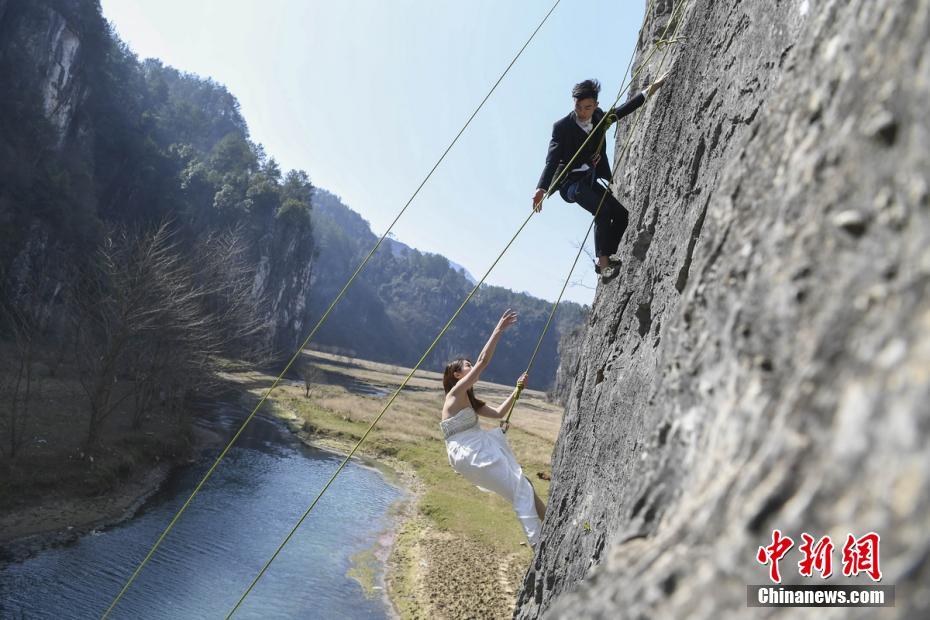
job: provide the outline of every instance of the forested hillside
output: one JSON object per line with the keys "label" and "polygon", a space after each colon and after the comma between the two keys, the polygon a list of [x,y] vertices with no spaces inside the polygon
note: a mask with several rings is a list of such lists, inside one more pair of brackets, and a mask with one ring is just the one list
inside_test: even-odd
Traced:
{"label": "forested hillside", "polygon": [[264,360],[277,351],[292,350],[304,329],[314,248],[309,214],[313,189],[306,174],[297,170],[285,173],[252,142],[235,98],[222,85],[164,66],[156,60],[140,61],[107,25],[96,2],[86,0],[0,1],[0,318],[0,401],[0,454],[12,459],[39,447],[53,460],[55,450],[102,450],[117,431],[143,438],[146,427],[184,429],[191,399],[206,396],[217,384],[215,371],[224,358]]}

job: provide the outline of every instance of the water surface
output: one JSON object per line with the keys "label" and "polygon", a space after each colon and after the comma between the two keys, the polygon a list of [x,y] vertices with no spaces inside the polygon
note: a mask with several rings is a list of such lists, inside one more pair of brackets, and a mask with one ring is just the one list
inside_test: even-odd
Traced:
{"label": "water surface", "polygon": [[[117,607],[112,618],[223,618],[341,462],[341,457],[305,447],[277,421],[256,417],[178,522]],[[390,613],[381,596],[367,598],[360,584],[346,576],[353,555],[371,547],[390,523],[387,508],[403,494],[376,471],[350,462],[239,609],[235,618],[386,618]],[[180,469],[134,519],[103,532],[86,535],[71,545],[46,550],[23,562],[0,566],[0,618],[99,618],[217,455],[214,450],[195,465]],[[243,413],[221,405],[210,425],[223,427],[223,437],[231,437]]]}

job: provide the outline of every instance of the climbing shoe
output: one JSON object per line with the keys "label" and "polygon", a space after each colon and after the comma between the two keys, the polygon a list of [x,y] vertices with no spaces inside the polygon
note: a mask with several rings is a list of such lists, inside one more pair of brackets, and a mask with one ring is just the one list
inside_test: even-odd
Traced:
{"label": "climbing shoe", "polygon": [[600,271],[600,282],[605,284],[613,280],[620,272],[620,268],[607,268]]}
{"label": "climbing shoe", "polygon": [[595,273],[600,276],[600,281],[603,283],[607,283],[616,277],[619,273],[619,262],[614,265],[609,264],[607,267],[601,268],[596,262],[594,265]]}
{"label": "climbing shoe", "polygon": [[[615,255],[608,256],[608,268],[616,268],[621,266],[622,262],[619,256]],[[600,276],[602,269],[596,262],[594,264],[595,268],[595,272]]]}

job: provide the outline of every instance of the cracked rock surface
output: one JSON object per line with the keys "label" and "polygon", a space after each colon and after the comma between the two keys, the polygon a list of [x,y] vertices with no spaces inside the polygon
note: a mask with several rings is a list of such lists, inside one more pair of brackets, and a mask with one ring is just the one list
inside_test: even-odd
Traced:
{"label": "cracked rock surface", "polygon": [[[516,618],[929,617],[930,607],[930,199],[930,0],[886,2],[688,0],[679,19],[683,41],[669,48],[664,67],[672,70],[667,85],[618,131],[618,155],[632,125],[631,147],[620,160],[612,187],[631,213],[631,225],[621,244],[622,273],[597,292],[573,379],[567,382],[565,418],[553,458],[553,483],[540,547],[518,595]],[[880,533],[881,584],[896,586],[894,609],[747,609],[747,584],[768,584],[768,568],[755,560],[758,547],[770,544],[776,527],[796,541],[780,565],[784,584],[872,584],[869,576],[842,576],[842,546],[848,534]],[[827,580],[799,576],[801,532],[834,539],[834,576]],[[656,0],[640,35],[638,65],[673,14],[673,2]],[[661,54],[654,55],[635,86],[641,87],[658,74]]]}

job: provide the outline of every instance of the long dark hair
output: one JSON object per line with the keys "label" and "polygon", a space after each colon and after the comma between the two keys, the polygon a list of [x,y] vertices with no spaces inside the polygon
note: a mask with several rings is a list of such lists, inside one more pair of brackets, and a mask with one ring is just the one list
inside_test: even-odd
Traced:
{"label": "long dark hair", "polygon": [[[464,361],[469,361],[464,358],[460,358],[449,363],[446,367],[443,374],[443,385],[445,393],[448,394],[457,383],[459,379],[454,376],[454,373],[462,371]],[[473,388],[469,388],[466,393],[468,397],[471,406],[476,412],[487,403],[475,397]]]}

